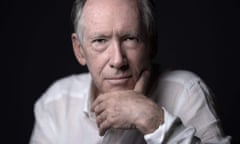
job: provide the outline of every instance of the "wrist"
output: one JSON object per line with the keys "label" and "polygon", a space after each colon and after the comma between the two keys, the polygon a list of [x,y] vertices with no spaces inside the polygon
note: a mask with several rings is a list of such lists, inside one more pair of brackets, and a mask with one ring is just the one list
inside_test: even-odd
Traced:
{"label": "wrist", "polygon": [[156,109],[153,116],[148,117],[144,118],[140,118],[137,122],[136,124],[136,128],[144,135],[152,133],[160,127],[164,122],[164,113],[163,109],[158,107],[157,111]]}

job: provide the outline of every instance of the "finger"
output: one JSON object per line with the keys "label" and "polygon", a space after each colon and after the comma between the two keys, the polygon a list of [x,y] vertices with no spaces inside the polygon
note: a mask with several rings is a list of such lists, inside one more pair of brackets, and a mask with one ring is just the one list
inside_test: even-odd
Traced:
{"label": "finger", "polygon": [[96,115],[98,115],[102,113],[104,110],[105,112],[106,106],[107,108],[107,103],[104,101],[95,106],[94,111]]}
{"label": "finger", "polygon": [[103,136],[107,130],[111,127],[112,123],[109,121],[107,120],[105,120],[100,124],[99,128],[99,132],[100,136]]}
{"label": "finger", "polygon": [[95,111],[95,107],[105,101],[106,98],[107,100],[107,95],[103,94],[104,95],[98,95],[94,102],[92,103],[91,107],[91,111],[95,112],[94,109]]}
{"label": "finger", "polygon": [[100,126],[102,123],[102,122],[106,120],[107,116],[107,112],[105,111],[100,114],[96,116],[96,121],[99,128]]}
{"label": "finger", "polygon": [[150,70],[146,69],[148,70],[144,70],[140,76],[140,77],[135,86],[134,89],[135,92],[144,93],[146,92],[148,81],[150,77]]}

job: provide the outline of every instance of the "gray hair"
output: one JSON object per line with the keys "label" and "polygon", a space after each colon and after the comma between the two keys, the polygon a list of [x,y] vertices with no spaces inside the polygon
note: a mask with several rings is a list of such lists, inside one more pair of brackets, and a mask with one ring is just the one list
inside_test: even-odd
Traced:
{"label": "gray hair", "polygon": [[82,22],[81,18],[84,6],[87,0],[75,0],[75,3],[74,1],[71,14],[73,25],[74,31],[77,35],[80,41],[82,41],[83,37],[82,30],[81,31],[82,26]]}
{"label": "gray hair", "polygon": [[[157,36],[156,23],[154,15],[154,7],[152,0],[138,0],[138,5],[141,19],[140,20],[144,30],[144,36],[146,39],[149,46],[153,48],[153,45],[155,48],[156,38]],[[74,29],[78,36],[80,41],[82,41],[83,38],[82,27],[83,22],[82,22],[81,18],[84,6],[87,0],[75,0],[72,11],[72,18]]]}

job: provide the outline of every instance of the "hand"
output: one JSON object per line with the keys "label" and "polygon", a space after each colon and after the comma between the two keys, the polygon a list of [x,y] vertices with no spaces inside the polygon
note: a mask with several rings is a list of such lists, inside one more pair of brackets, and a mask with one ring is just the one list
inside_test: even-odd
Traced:
{"label": "hand", "polygon": [[99,129],[100,135],[103,136],[107,129],[112,128],[127,129],[136,128],[145,134],[152,132],[159,127],[162,121],[162,110],[157,105],[142,94],[147,90],[145,90],[147,83],[150,76],[150,72],[145,70],[141,76],[135,86],[134,90],[119,91],[107,93],[98,96],[92,105],[92,110],[96,115],[96,119]]}

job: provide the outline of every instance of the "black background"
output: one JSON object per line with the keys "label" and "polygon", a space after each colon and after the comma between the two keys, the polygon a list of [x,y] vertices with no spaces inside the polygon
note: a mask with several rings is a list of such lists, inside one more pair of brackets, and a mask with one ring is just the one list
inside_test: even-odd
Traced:
{"label": "black background", "polygon": [[[1,70],[2,74],[1,111],[1,133],[2,140],[6,143],[15,143],[24,144],[28,143],[34,121],[33,112],[33,104],[47,88],[52,83],[57,79],[68,75],[85,71],[87,70],[80,66],[75,59],[72,51],[71,44],[70,35],[72,31],[70,17],[70,12],[72,4],[72,0],[60,0],[56,1],[46,0],[37,1],[31,0],[16,0],[6,1],[2,0],[0,5],[1,15],[1,41],[0,45],[1,51]],[[227,0],[203,0],[199,1],[195,0],[174,0],[170,1],[157,1],[159,42],[157,61],[165,68],[173,68],[190,70],[201,76],[214,92],[216,96],[217,108],[219,115],[222,120],[223,129],[227,135],[231,135],[233,139],[232,143],[240,143],[239,126],[239,106],[238,81],[239,73],[237,72],[239,65],[239,55],[236,50],[240,48],[239,41],[239,2]]]}

